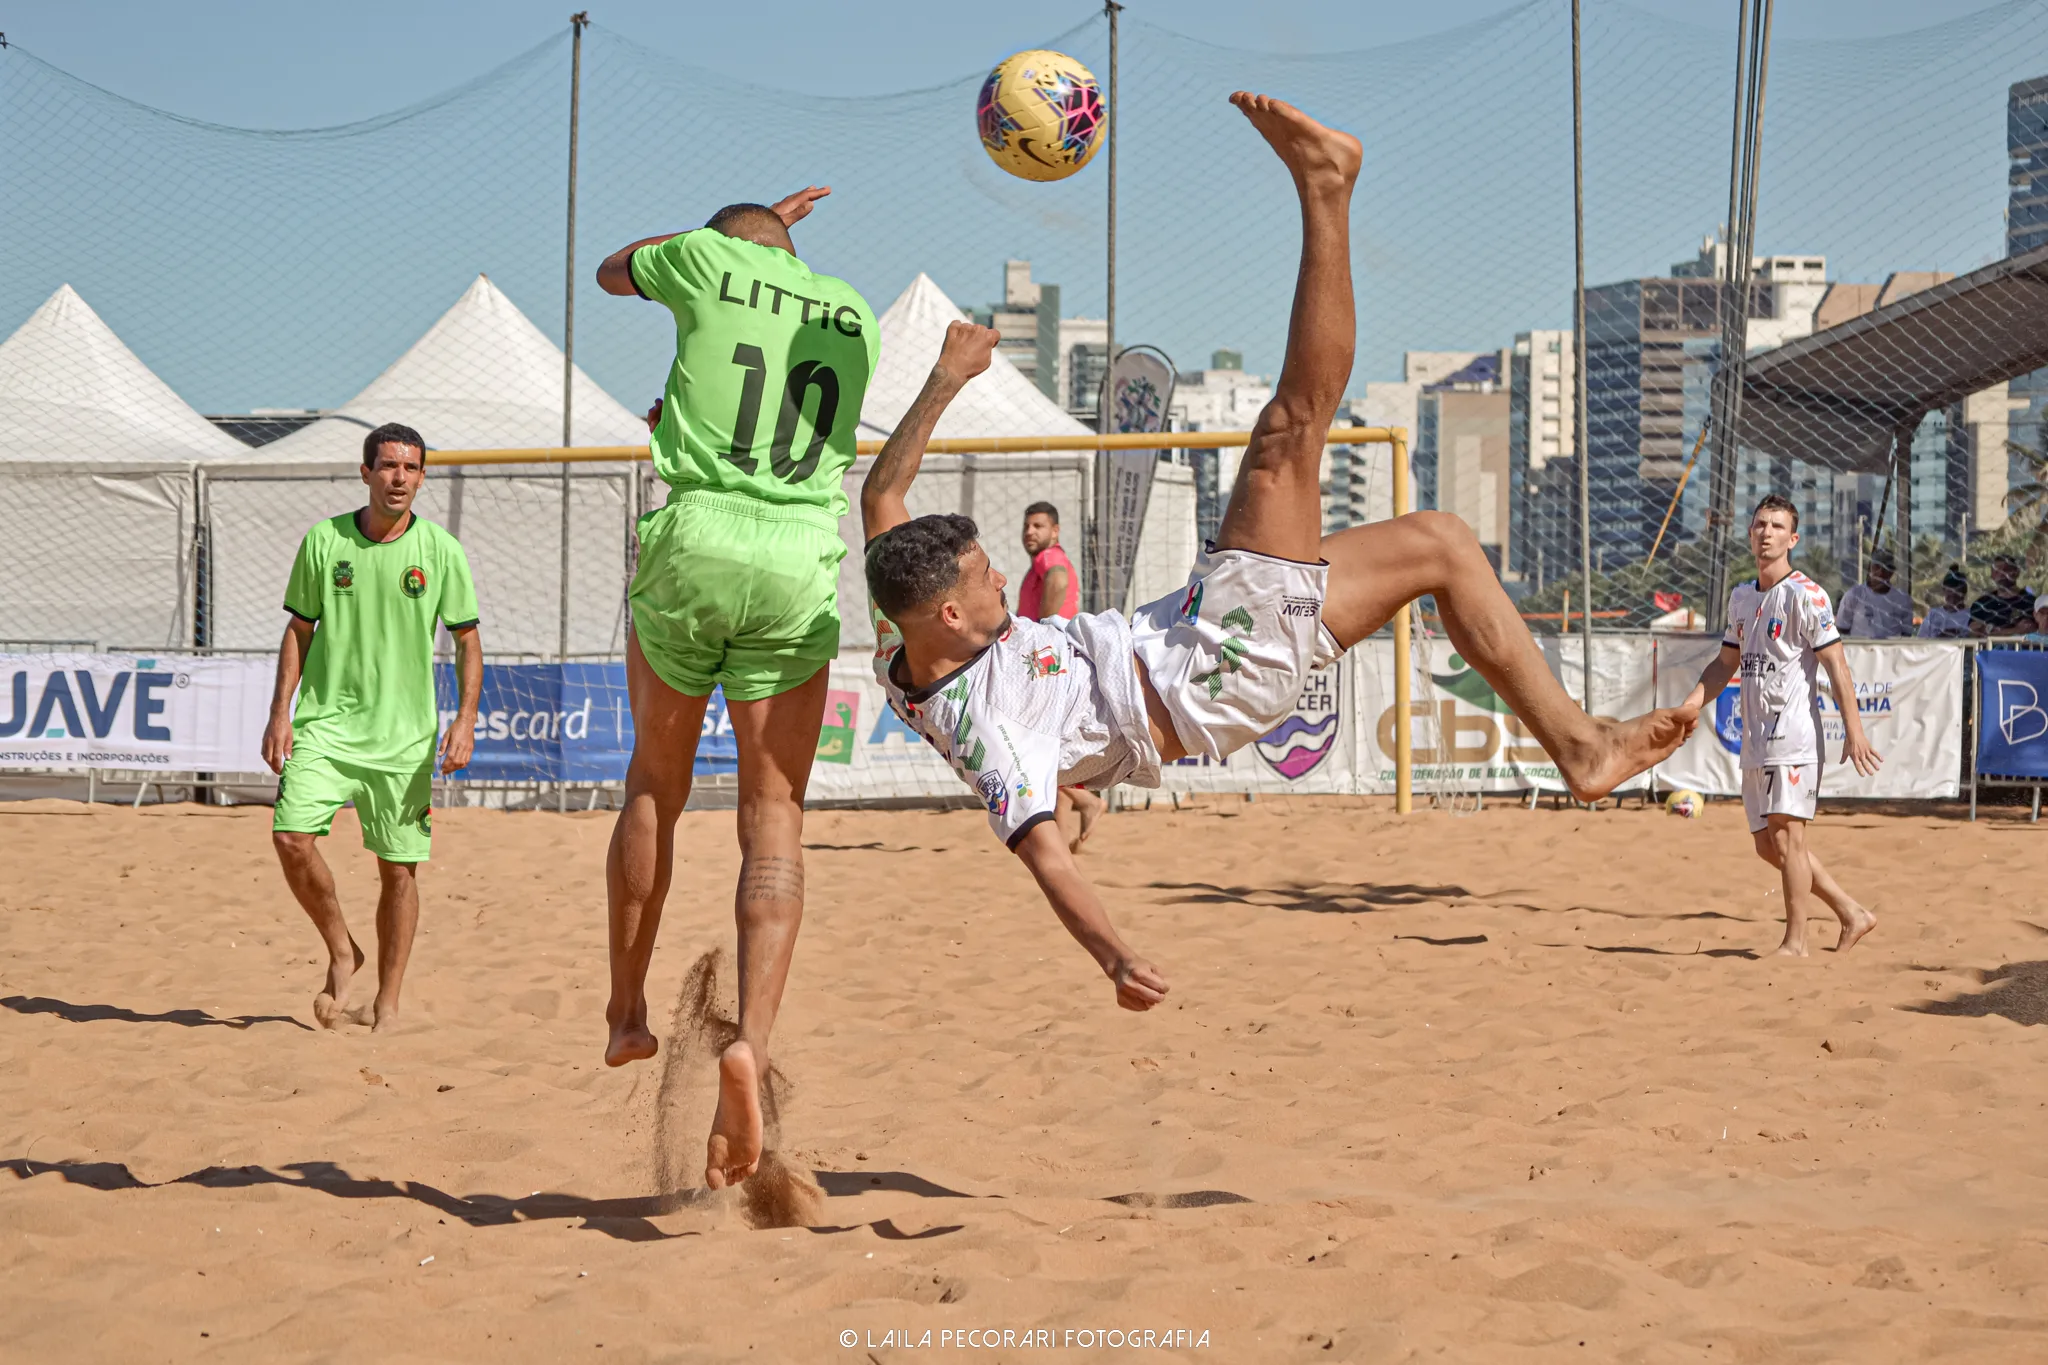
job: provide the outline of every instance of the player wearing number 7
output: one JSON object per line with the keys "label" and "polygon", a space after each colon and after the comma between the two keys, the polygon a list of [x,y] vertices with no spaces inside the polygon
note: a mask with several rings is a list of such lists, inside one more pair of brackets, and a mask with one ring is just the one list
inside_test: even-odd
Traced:
{"label": "player wearing number 7", "polygon": [[878,329],[869,305],[845,281],[812,272],[796,255],[788,230],[830,190],[812,186],[769,207],[742,203],[722,209],[700,230],[646,239],[615,252],[599,267],[598,282],[609,294],[639,296],[667,306],[676,321],[676,354],[649,442],[657,470],[672,488],[666,505],[641,519],[627,668],[637,738],[607,863],[611,975],[606,1062],[615,1066],[653,1056],[658,1045],[648,1026],[645,980],[672,871],[674,826],[685,805],[709,693],[722,686],[738,749],[740,874],[734,903],[738,930],[739,1037],[721,1056],[719,1101],[707,1147],[705,1180],[713,1189],[744,1180],[759,1162],[769,1039],[790,965],[803,908],[802,803],[819,737],[829,662],[838,649],[837,570],[845,551],[837,526],[847,507],[841,477],[855,457],[856,424],[878,352]]}
{"label": "player wearing number 7", "polygon": [[1788,498],[1772,493],[1757,504],[1748,533],[1759,576],[1732,589],[1723,645],[1683,705],[1696,711],[1709,704],[1739,672],[1742,732],[1741,771],[1744,804],[1757,855],[1780,870],[1787,930],[1777,955],[1808,956],[1805,925],[1814,896],[1833,910],[1841,925],[1835,951],[1846,951],[1875,927],[1876,917],[1846,894],[1808,849],[1805,829],[1816,813],[1822,754],[1817,669],[1825,668],[1844,724],[1843,756],[1861,775],[1875,775],[1882,760],[1866,739],[1844,650],[1826,590],[1790,566],[1790,553],[1798,542],[1798,509]]}

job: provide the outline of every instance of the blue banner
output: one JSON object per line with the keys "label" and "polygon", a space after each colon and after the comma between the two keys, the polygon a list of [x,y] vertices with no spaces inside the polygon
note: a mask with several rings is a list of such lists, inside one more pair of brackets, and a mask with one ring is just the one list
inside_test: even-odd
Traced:
{"label": "blue banner", "polygon": [[[451,776],[455,781],[596,783],[624,781],[633,748],[634,730],[623,662],[484,666],[473,757],[468,767]],[[707,705],[694,771],[698,775],[736,772],[736,751],[722,693],[714,692]],[[436,664],[436,689],[442,727],[452,720],[456,703],[456,681],[452,664]]]}
{"label": "blue banner", "polygon": [[1994,649],[1978,650],[1977,772],[1986,776],[2048,779],[2048,652]]}

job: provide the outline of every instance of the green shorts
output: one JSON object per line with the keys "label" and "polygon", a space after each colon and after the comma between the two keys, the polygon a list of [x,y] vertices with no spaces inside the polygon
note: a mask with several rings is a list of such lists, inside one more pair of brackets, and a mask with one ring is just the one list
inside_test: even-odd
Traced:
{"label": "green shorts", "polygon": [[692,489],[675,492],[668,503],[639,520],[640,557],[630,592],[634,628],[641,652],[662,682],[682,694],[702,697],[721,685],[728,701],[753,701],[777,695],[805,683],[836,656],[839,644],[838,567],[846,552],[834,519],[820,509],[767,503],[744,495]]}
{"label": "green shorts", "polygon": [[372,769],[318,755],[294,754],[286,763],[280,778],[272,831],[328,835],[335,812],[352,800],[360,818],[364,846],[379,858],[391,863],[417,863],[429,860],[431,843],[431,764],[409,772]]}

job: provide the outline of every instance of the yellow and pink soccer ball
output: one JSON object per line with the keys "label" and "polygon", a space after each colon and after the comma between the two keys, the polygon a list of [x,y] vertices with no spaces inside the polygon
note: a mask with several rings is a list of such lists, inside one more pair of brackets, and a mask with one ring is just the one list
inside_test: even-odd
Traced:
{"label": "yellow and pink soccer ball", "polygon": [[994,68],[982,84],[977,103],[977,125],[983,147],[995,164],[1015,176],[1034,181],[1057,181],[1072,175],[1087,164],[1105,138],[1106,108],[1096,79],[1086,67],[1067,55],[1052,50],[1028,50],[1012,55]]}
{"label": "yellow and pink soccer ball", "polygon": [[1668,814],[1690,819],[1697,818],[1704,806],[1704,799],[1698,792],[1688,789],[1681,789],[1670,793],[1665,802],[1665,808]]}

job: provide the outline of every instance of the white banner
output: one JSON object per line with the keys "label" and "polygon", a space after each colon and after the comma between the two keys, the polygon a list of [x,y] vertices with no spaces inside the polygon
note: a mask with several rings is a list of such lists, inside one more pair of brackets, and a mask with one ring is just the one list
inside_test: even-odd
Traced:
{"label": "white banner", "polygon": [[[1440,635],[1415,640],[1410,702],[1415,790],[1476,791],[1565,790],[1555,764],[1495,691]],[[1394,662],[1392,640],[1372,638],[1346,656],[1360,674],[1358,742],[1365,748],[1358,791],[1391,794],[1395,789]],[[1594,713],[1619,719],[1651,709],[1653,643],[1645,636],[1599,636],[1594,647]],[[1546,635],[1538,640],[1553,673],[1574,700],[1584,698],[1583,640]],[[1646,784],[1648,777],[1638,777],[1620,788],[1629,791]]]}
{"label": "white banner", "polygon": [[[1094,578],[1102,605],[1124,609],[1160,451],[1103,451],[1097,461]],[[1160,432],[1164,431],[1177,374],[1165,354],[1143,346],[1121,350],[1109,366],[1098,396],[1098,430],[1105,433]]]}
{"label": "white banner", "polygon": [[[1857,706],[1866,734],[1884,762],[1876,778],[1864,778],[1842,761],[1843,725],[1824,671],[1820,674],[1824,765],[1821,794],[1830,797],[1943,798],[1958,795],[1962,759],[1961,736],[1964,649],[1952,644],[1877,644],[1847,640],[1846,658],[1857,689]],[[1738,688],[1733,684],[1721,693],[1688,743],[1656,770],[1661,788],[1689,788],[1711,795],[1740,795],[1741,731]],[[1681,636],[1659,640],[1657,695],[1661,706],[1681,701],[1721,647],[1713,637]]]}
{"label": "white banner", "polygon": [[43,767],[100,768],[237,773],[265,771],[259,749],[275,671],[275,659],[45,653],[0,655],[0,768]]}
{"label": "white banner", "polygon": [[974,795],[928,743],[908,728],[888,707],[879,684],[874,679],[869,655],[843,655],[831,664],[824,724],[808,787],[811,796],[833,800],[878,799]]}

